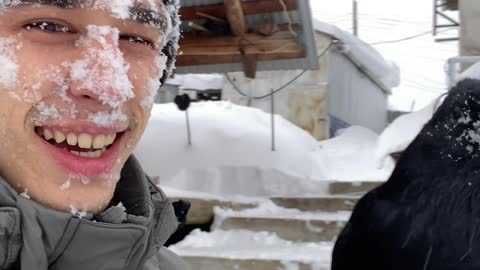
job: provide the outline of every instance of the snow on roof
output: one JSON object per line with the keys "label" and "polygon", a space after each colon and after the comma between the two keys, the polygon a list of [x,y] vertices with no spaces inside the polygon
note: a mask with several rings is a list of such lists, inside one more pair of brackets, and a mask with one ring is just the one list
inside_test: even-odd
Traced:
{"label": "snow on roof", "polygon": [[167,80],[166,83],[170,85],[174,85],[179,86],[180,90],[188,89],[199,90],[222,89],[224,85],[225,81],[224,76],[219,74],[192,74],[184,75],[178,74],[173,77]]}
{"label": "snow on roof", "polygon": [[400,71],[398,66],[392,61],[388,61],[374,48],[351,34],[333,25],[322,22],[318,20],[313,21],[315,31],[329,35],[342,42],[345,46],[346,51],[344,53],[349,57],[353,57],[353,61],[357,62],[369,71],[369,75],[373,76],[373,79],[379,82],[387,88],[384,90],[389,90],[400,85]]}
{"label": "snow on roof", "polygon": [[268,196],[305,196],[313,194],[325,194],[328,187],[327,181],[337,180],[354,181],[379,181],[387,179],[393,168],[393,163],[380,170],[375,167],[373,147],[378,139],[376,134],[363,128],[355,127],[347,130],[340,136],[328,141],[318,142],[309,134],[278,115],[275,117],[276,143],[276,152],[271,152],[271,138],[270,115],[258,109],[235,105],[228,102],[203,102],[194,104],[189,108],[193,145],[188,147],[186,130],[185,113],[180,111],[172,104],[156,104],[153,109],[151,118],[144,135],[136,148],[135,153],[149,175],[160,177],[160,185],[179,189],[225,195]]}
{"label": "snow on roof", "polygon": [[385,160],[390,154],[402,152],[407,148],[420,132],[425,124],[431,119],[435,110],[440,104],[442,100],[437,100],[432,102],[424,108],[418,111],[400,116],[387,127],[379,137],[376,147],[376,159],[380,167],[382,167]]}

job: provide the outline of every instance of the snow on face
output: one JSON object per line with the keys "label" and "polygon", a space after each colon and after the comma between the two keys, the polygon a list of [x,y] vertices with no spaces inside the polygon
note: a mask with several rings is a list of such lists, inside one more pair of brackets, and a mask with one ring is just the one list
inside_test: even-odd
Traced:
{"label": "snow on face", "polygon": [[96,9],[109,10],[112,14],[112,16],[121,19],[128,19],[130,15],[129,10],[132,6],[133,6],[134,2],[133,0],[98,0],[93,4],[93,8]]}
{"label": "snow on face", "polygon": [[40,102],[34,105],[37,110],[38,114],[34,117],[33,121],[36,126],[42,126],[47,120],[52,119],[56,119],[60,118],[60,113],[58,109],[53,105],[47,105],[43,102]]}
{"label": "snow on face", "polygon": [[[0,0],[0,12],[4,11],[8,8],[23,4],[44,5],[53,5],[65,8],[82,8],[95,9],[110,12],[112,17],[119,19],[135,19],[139,16],[144,16],[141,21],[147,21],[145,22],[153,27],[164,29],[168,27],[168,22],[161,20],[160,23],[146,22],[150,19],[168,18],[168,10],[159,7],[157,0],[146,0],[145,2],[137,0],[94,0],[72,1],[56,1],[34,0]],[[149,12],[140,14],[134,14],[136,13],[131,11],[137,6],[146,5],[147,9],[156,13],[151,13]],[[159,13],[161,17],[158,17],[152,14]],[[159,6],[163,8],[163,5]]]}
{"label": "snow on face", "polygon": [[101,26],[91,25],[87,27],[87,34],[78,41],[76,45],[85,49],[85,53],[84,58],[77,61],[72,64],[70,77],[73,83],[79,83],[78,87],[94,93],[103,104],[108,104],[113,108],[117,108],[134,97],[133,87],[128,77],[128,72],[129,66],[124,59],[118,45],[119,37],[119,30],[108,26]]}
{"label": "snow on face", "polygon": [[159,89],[161,85],[160,79],[163,75],[163,73],[166,68],[166,64],[168,59],[167,56],[162,54],[163,55],[159,55],[155,58],[154,65],[154,78],[149,78],[146,84],[145,88],[146,95],[141,103],[142,108],[146,110],[150,110],[156,98]]}
{"label": "snow on face", "polygon": [[14,38],[0,38],[0,65],[2,68],[2,72],[0,72],[0,86],[7,89],[14,89],[17,81],[17,75],[18,69],[15,54],[15,50],[20,48],[22,45],[17,43]]}

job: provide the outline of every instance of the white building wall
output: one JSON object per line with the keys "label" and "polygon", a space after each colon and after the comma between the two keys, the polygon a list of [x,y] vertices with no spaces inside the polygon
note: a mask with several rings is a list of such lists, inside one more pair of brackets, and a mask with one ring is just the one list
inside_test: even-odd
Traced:
{"label": "white building wall", "polygon": [[388,95],[384,92],[375,84],[352,64],[344,55],[337,53],[332,53],[330,57],[328,92],[328,106],[330,114],[352,125],[359,125],[370,129],[379,133],[386,127],[387,123]]}
{"label": "white building wall", "polygon": [[460,0],[459,5],[460,12],[461,30],[461,38],[460,42],[461,46],[460,53],[465,56],[479,56],[480,54],[480,1],[476,0]]}

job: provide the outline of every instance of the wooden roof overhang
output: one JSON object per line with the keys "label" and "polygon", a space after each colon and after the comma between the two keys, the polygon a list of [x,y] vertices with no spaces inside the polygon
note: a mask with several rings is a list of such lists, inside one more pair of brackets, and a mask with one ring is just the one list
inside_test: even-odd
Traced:
{"label": "wooden roof overhang", "polygon": [[[306,11],[300,12],[297,0],[259,0],[253,1],[225,0],[221,3],[216,3],[198,6],[193,5],[182,7],[180,12],[182,20],[183,37],[180,41],[180,53],[177,60],[177,67],[180,71],[184,67],[218,66],[218,72],[238,71],[229,69],[229,64],[240,64],[247,77],[254,78],[257,70],[257,62],[303,59],[317,55],[308,51],[308,47],[316,49],[312,30],[306,32],[305,27],[309,22],[311,27],[311,19],[298,21],[289,20],[289,23],[274,21],[270,15],[280,13],[287,17],[298,11],[297,17],[301,18]],[[314,63],[304,69],[317,68]],[[253,20],[246,20],[250,16],[254,16]]]}

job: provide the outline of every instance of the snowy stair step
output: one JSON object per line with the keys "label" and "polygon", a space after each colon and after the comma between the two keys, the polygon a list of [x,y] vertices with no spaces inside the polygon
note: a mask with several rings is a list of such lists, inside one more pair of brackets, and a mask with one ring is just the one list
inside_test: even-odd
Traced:
{"label": "snowy stair step", "polygon": [[[303,211],[325,211],[329,212],[346,211],[352,211],[359,197],[353,196],[327,196],[323,197],[293,197],[289,198],[279,197],[271,198],[271,201],[277,205],[286,208],[297,209]],[[187,222],[190,224],[204,224],[210,222],[214,215],[214,208],[217,207],[226,209],[239,210],[251,209],[257,207],[261,201],[264,201],[268,199],[260,199],[257,201],[244,202],[226,201],[215,199],[206,199],[182,197],[184,198],[171,198],[172,202],[181,199],[189,201],[192,205],[187,218]]]}
{"label": "snowy stair step", "polygon": [[186,197],[178,198],[180,197],[169,198],[172,201],[176,201],[181,199],[189,201],[191,203],[191,207],[187,216],[187,224],[202,224],[209,223],[212,219],[214,215],[214,208],[217,207],[235,210],[241,210],[253,208],[258,206],[258,204],[254,202],[236,202],[213,199],[190,198]]}
{"label": "snowy stair step", "polygon": [[371,181],[365,182],[358,181],[347,182],[339,181],[337,182],[331,182],[329,186],[329,194],[335,195],[339,195],[341,194],[345,195],[347,194],[352,195],[356,195],[360,196],[379,186],[385,182],[379,181]]}
{"label": "snowy stair step", "polygon": [[342,228],[346,225],[347,220],[340,221],[338,220],[319,220],[297,219],[269,218],[245,217],[228,217],[223,220],[219,227],[224,230],[231,230],[246,229],[259,232],[273,232],[283,239],[293,241],[335,241]]}
{"label": "snowy stair step", "polygon": [[287,241],[272,233],[264,232],[254,232],[246,230],[225,231],[221,230],[216,230],[209,233],[196,230],[191,233],[185,240],[169,248],[179,255],[192,265],[192,269],[199,270],[222,270],[226,269],[247,270],[255,270],[259,269],[266,270],[290,269],[309,270],[326,270],[330,268],[331,254],[333,247],[333,242],[328,242],[308,243]]}
{"label": "snowy stair step", "polygon": [[248,209],[239,211],[227,209],[215,209],[215,221],[212,227],[213,229],[232,230],[246,229],[258,232],[271,232],[276,233],[282,239],[293,241],[334,241],[350,217],[351,211],[326,212],[324,211],[318,211],[308,212],[295,209],[284,208],[277,205],[270,201],[261,203],[257,208]]}
{"label": "snowy stair step", "polygon": [[280,260],[243,259],[237,259],[223,258],[209,257],[183,256],[182,257],[194,270],[225,270],[229,269],[236,270],[285,270],[289,269],[302,270],[330,270],[330,264],[311,264],[300,262],[295,262]]}
{"label": "snowy stair step", "polygon": [[343,211],[352,211],[355,205],[360,197],[356,196],[330,196],[326,197],[277,197],[270,199],[277,205],[286,208],[297,209],[303,211],[326,211],[330,212]]}

